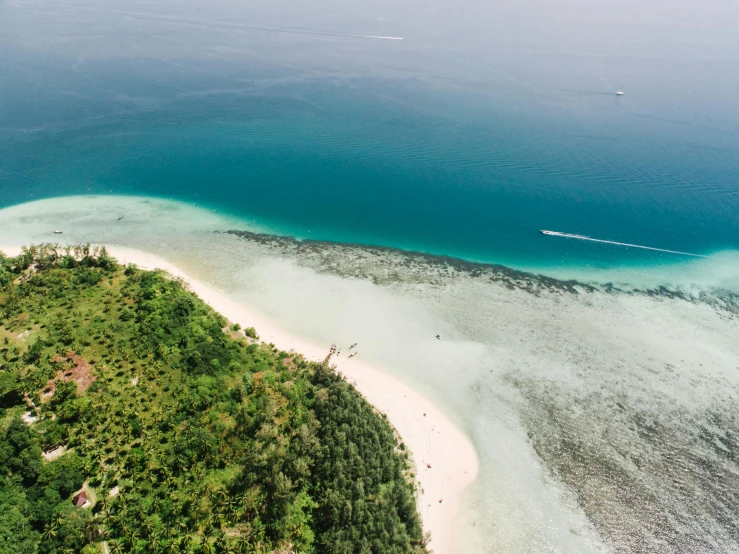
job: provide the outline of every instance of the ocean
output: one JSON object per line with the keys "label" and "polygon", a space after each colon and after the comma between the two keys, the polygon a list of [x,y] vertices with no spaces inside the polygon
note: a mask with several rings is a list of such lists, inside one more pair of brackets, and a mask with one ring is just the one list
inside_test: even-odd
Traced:
{"label": "ocean", "polygon": [[[373,2],[354,5],[325,0],[306,5],[284,0],[251,7],[223,0],[146,3],[0,0],[0,245],[59,240],[107,242],[149,250],[249,304],[289,331],[319,344],[360,342],[362,358],[406,381],[433,400],[470,436],[480,455],[480,478],[468,494],[459,526],[459,552],[737,552],[738,424],[735,414],[739,395],[739,103],[739,9],[734,2],[694,3],[580,2]],[[544,235],[542,229],[699,255],[706,258]]]}
{"label": "ocean", "polygon": [[[700,254],[739,248],[739,71],[739,48],[719,48],[733,29],[724,21],[713,36],[698,28],[722,16],[739,23],[736,6],[701,8],[699,21],[680,20],[700,41],[685,45],[685,32],[664,30],[660,41],[644,46],[650,32],[624,17],[610,25],[586,6],[536,6],[543,13],[522,15],[510,5],[486,10],[485,18],[504,16],[523,33],[520,37],[469,36],[479,25],[463,16],[438,38],[389,4],[381,8],[399,19],[342,22],[304,16],[314,29],[406,37],[401,41],[255,30],[246,24],[274,25],[282,14],[235,14],[228,4],[195,18],[196,5],[161,5],[155,12],[83,2],[61,6],[43,3],[33,10],[22,3],[3,3],[0,42],[0,206],[59,195],[94,193],[134,194],[185,201],[255,221],[295,236],[398,247],[520,267],[653,265],[681,261],[673,255],[539,236],[540,228],[608,240]],[[542,30],[561,31],[574,25],[581,32],[557,41]],[[608,39],[595,35],[589,24],[599,26]],[[442,24],[431,17],[432,29]]]}

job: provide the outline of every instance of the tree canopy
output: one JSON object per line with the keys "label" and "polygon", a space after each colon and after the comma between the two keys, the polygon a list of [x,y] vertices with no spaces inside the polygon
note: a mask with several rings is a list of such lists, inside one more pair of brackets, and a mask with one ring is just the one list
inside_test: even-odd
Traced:
{"label": "tree canopy", "polygon": [[[387,421],[326,363],[314,363],[259,342],[253,329],[242,332],[189,292],[183,283],[162,272],[119,267],[103,248],[41,246],[28,248],[15,258],[0,256],[0,553],[102,552],[104,542],[110,552],[235,552],[426,553],[408,456]],[[72,496],[84,489],[90,505],[75,507]]]}

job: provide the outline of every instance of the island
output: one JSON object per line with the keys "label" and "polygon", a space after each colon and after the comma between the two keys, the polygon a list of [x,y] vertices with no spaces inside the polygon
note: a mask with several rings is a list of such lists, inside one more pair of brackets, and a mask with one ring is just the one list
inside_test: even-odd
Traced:
{"label": "island", "polygon": [[192,293],[182,280],[165,273],[119,264],[104,247],[43,245],[26,248],[16,257],[0,256],[0,551],[9,553],[118,552],[322,552],[422,553],[429,550],[416,504],[416,474],[407,448],[387,419],[332,367],[330,356],[319,363],[260,341],[256,330],[231,323]]}

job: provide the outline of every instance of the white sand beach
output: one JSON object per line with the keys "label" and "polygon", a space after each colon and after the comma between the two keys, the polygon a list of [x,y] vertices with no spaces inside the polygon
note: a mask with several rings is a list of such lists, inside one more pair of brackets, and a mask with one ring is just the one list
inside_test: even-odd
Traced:
{"label": "white sand beach", "polygon": [[[403,382],[357,359],[347,359],[349,345],[339,345],[343,350],[340,356],[332,358],[332,363],[363,395],[378,411],[385,414],[411,453],[417,470],[418,493],[417,505],[423,520],[424,530],[431,533],[430,548],[437,554],[443,554],[454,550],[454,535],[455,521],[460,513],[464,489],[477,478],[478,464],[476,452],[470,441],[434,404]],[[315,345],[288,333],[242,302],[237,302],[219,290],[190,276],[168,261],[143,251],[110,245],[108,251],[123,264],[134,264],[143,269],[161,269],[182,280],[205,302],[233,323],[255,328],[261,340],[283,350],[296,352],[313,361],[324,360],[331,345]],[[8,255],[17,255],[21,248],[0,246],[0,250]]]}

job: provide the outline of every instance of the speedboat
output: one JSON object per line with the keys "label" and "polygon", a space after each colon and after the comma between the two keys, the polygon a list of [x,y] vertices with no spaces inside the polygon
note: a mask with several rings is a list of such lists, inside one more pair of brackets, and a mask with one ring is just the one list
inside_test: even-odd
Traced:
{"label": "speedboat", "polygon": [[62,234],[62,231],[60,230],[54,230],[53,233],[56,234]]}
{"label": "speedboat", "polygon": [[618,96],[623,96],[624,94],[624,92],[622,91],[617,91],[615,94]]}

